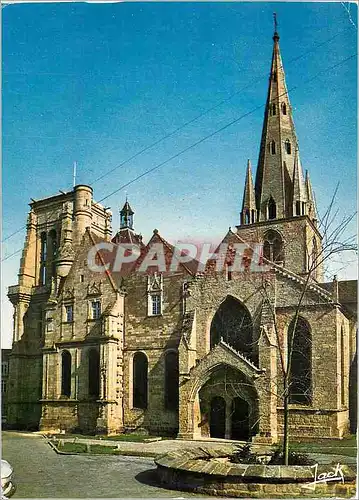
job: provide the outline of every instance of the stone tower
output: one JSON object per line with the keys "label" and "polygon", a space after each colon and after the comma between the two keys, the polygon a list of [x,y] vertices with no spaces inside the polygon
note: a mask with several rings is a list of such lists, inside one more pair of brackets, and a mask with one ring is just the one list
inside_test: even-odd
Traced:
{"label": "stone tower", "polygon": [[275,26],[273,50],[258,163],[254,184],[250,161],[248,161],[240,223],[237,227],[237,235],[245,242],[263,242],[264,255],[267,259],[285,267],[289,270],[301,275],[307,274],[315,258],[317,264],[310,274],[319,282],[322,278],[322,267],[316,258],[320,253],[322,237],[317,227],[316,212],[313,193],[308,172],[304,178],[299,152],[299,148],[294,125],[292,110],[287,89],[279,44],[279,35]]}
{"label": "stone tower", "polygon": [[25,242],[21,258],[17,284],[9,287],[8,296],[14,307],[13,340],[12,352],[10,357],[9,406],[8,422],[10,426],[33,428],[37,428],[39,423],[41,408],[40,400],[44,393],[43,372],[44,346],[54,334],[54,312],[58,304],[58,294],[72,266],[87,229],[100,238],[110,240],[111,231],[111,213],[92,199],[92,187],[78,184],[71,191],[31,202]]}

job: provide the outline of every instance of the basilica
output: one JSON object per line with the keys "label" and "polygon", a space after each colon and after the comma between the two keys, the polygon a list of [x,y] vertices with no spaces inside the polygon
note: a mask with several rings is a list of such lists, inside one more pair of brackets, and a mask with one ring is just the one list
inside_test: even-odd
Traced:
{"label": "basilica", "polygon": [[[193,261],[159,271],[139,272],[140,262],[154,245],[162,245],[166,259],[172,259],[175,249],[157,229],[146,243],[135,226],[135,215],[128,199],[122,208],[120,227],[113,233],[110,211],[94,200],[92,186],[76,185],[72,190],[31,202],[17,284],[9,287],[8,296],[14,308],[13,343],[10,358],[7,424],[10,428],[106,434],[140,431],[150,434],[190,439],[213,437],[276,443],[283,433],[283,395],[285,373],[289,370],[289,424],[291,435],[313,437],[342,437],[356,426],[356,281],[323,281],[323,241],[309,173],[303,172],[279,45],[279,34],[275,31],[258,164],[254,177],[250,161],[243,169],[245,180],[243,202],[236,227],[224,233],[223,241],[229,250],[219,271],[211,260],[200,271]],[[88,264],[89,250],[101,242],[137,245],[142,257],[127,267],[125,272],[95,272]],[[254,243],[261,244],[267,272],[251,272],[244,266],[237,270],[232,264],[230,250],[238,244],[250,246]]]}

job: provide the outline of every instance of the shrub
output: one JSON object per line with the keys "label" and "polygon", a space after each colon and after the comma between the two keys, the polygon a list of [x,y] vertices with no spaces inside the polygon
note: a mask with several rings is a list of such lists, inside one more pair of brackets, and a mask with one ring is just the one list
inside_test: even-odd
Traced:
{"label": "shrub", "polygon": [[250,444],[247,443],[244,447],[237,451],[231,456],[230,461],[234,463],[251,464],[262,464],[262,462],[258,456],[254,453],[252,453]]}
{"label": "shrub", "polygon": [[[315,460],[311,459],[308,455],[304,453],[296,452],[290,450],[289,452],[288,461],[289,465],[313,465],[316,463]],[[278,447],[274,452],[268,464],[269,465],[284,465],[284,456],[283,451]]]}

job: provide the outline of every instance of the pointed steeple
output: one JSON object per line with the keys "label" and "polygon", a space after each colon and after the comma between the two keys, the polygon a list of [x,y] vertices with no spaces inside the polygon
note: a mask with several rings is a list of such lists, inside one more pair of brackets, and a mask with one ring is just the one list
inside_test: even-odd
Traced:
{"label": "pointed steeple", "polygon": [[247,167],[245,183],[243,199],[242,210],[240,216],[240,224],[248,224],[256,222],[257,218],[256,215],[256,205],[255,194],[252,175],[251,164],[250,160],[247,161]]}
{"label": "pointed steeple", "polygon": [[133,230],[133,217],[134,213],[130,206],[126,196],[126,201],[121,211],[120,212],[120,229],[128,228]]}
{"label": "pointed steeple", "polygon": [[299,152],[300,151],[296,150],[295,154],[293,176],[293,190],[292,205],[293,215],[296,216],[306,215],[307,211],[307,196],[306,189],[304,181],[302,169],[299,156]]}
{"label": "pointed steeple", "polygon": [[273,218],[285,218],[292,216],[292,188],[295,153],[298,147],[292,116],[292,112],[287,90],[284,71],[279,48],[279,35],[277,29],[277,22],[275,17],[275,29],[273,37],[273,49],[269,83],[264,119],[258,165],[255,185],[256,201],[258,212],[258,220],[262,221]]}
{"label": "pointed steeple", "polygon": [[317,221],[317,217],[316,206],[310,179],[308,170],[306,170],[305,180],[305,184],[307,199],[307,215],[315,222]]}

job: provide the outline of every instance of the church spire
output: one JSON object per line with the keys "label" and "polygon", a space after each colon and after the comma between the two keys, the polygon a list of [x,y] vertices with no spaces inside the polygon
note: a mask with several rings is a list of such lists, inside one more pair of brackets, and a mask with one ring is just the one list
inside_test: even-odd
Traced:
{"label": "church spire", "polygon": [[261,142],[255,185],[256,201],[258,212],[258,220],[279,219],[292,216],[292,184],[293,180],[295,152],[297,148],[297,142],[290,103],[287,91],[283,66],[280,53],[277,20],[275,15],[272,60]]}
{"label": "church spire", "polygon": [[256,207],[255,194],[252,175],[251,164],[250,160],[247,161],[247,167],[245,183],[243,200],[242,209],[240,217],[240,224],[247,224],[256,222]]}

